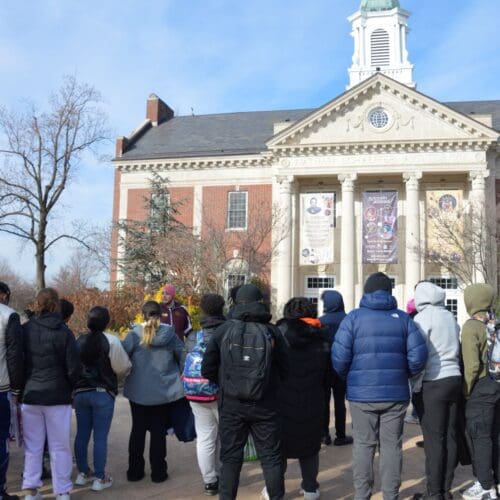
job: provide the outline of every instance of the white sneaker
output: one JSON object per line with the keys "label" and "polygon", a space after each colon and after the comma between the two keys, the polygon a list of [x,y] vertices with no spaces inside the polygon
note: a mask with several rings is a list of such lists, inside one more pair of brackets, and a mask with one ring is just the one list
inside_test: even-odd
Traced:
{"label": "white sneaker", "polygon": [[420,425],[420,422],[418,418],[410,414],[406,416],[405,415],[404,422],[410,424]]}
{"label": "white sneaker", "polygon": [[80,472],[75,480],[75,484],[79,486],[83,486],[92,481],[95,479],[94,474],[93,472],[89,470],[88,474]]}
{"label": "white sneaker", "polygon": [[70,500],[70,494],[68,493],[64,493],[66,494],[58,494],[56,497],[56,499],[61,500]]}
{"label": "white sneaker", "polygon": [[112,486],[113,482],[113,478],[109,477],[105,477],[104,479],[100,479],[98,478],[94,479],[91,489],[94,491],[101,491]]}
{"label": "white sneaker", "polygon": [[320,497],[320,493],[319,489],[314,492],[303,492],[304,498],[304,500],[318,500]]}
{"label": "white sneaker", "polygon": [[25,500],[42,500],[43,498],[42,494],[39,492],[38,491],[35,495],[31,495],[31,494],[24,496]]}
{"label": "white sneaker", "polygon": [[473,485],[466,490],[462,492],[462,497],[466,500],[492,500],[497,499],[496,490],[493,488],[489,490],[484,490],[478,480]]}
{"label": "white sneaker", "polygon": [[268,488],[264,487],[261,493],[261,500],[270,500],[269,493],[268,495],[267,489]]}

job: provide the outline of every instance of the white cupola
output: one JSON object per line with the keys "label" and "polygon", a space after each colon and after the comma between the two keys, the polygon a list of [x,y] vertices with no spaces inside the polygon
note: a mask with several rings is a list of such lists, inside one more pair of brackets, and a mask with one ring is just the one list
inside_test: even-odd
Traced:
{"label": "white cupola", "polygon": [[354,52],[352,60],[352,65],[349,69],[350,80],[348,89],[358,84],[378,72],[382,73],[412,88],[416,87],[413,77],[413,66],[408,60],[406,38],[409,31],[407,23],[410,13],[400,7],[398,0],[362,0],[360,9],[348,18],[352,25],[352,35],[354,39]]}

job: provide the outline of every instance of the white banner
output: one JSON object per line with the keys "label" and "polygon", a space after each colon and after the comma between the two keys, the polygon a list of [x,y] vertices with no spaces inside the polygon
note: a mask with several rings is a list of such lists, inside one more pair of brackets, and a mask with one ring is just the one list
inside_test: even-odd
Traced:
{"label": "white banner", "polygon": [[316,265],[334,263],[334,238],[335,216],[335,206],[336,196],[333,191],[332,193],[301,193],[300,230],[300,265]]}

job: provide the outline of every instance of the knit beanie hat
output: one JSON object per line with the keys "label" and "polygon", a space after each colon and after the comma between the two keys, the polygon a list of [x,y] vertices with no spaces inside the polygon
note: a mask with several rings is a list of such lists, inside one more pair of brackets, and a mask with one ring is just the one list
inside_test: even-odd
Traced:
{"label": "knit beanie hat", "polygon": [[170,284],[167,284],[163,287],[162,292],[164,293],[173,296],[171,297],[175,297],[176,291],[176,289],[174,285]]}
{"label": "knit beanie hat", "polygon": [[247,284],[240,287],[236,295],[236,304],[244,304],[253,302],[257,302],[263,300],[263,295],[259,288],[255,285],[251,284]]}
{"label": "knit beanie hat", "polygon": [[413,314],[417,312],[417,311],[414,297],[407,302],[406,308],[406,312],[409,314]]}
{"label": "knit beanie hat", "polygon": [[392,284],[390,278],[385,274],[381,272],[377,272],[370,275],[367,279],[364,286],[364,293],[371,293],[379,290],[383,290],[389,292],[387,293],[392,293]]}

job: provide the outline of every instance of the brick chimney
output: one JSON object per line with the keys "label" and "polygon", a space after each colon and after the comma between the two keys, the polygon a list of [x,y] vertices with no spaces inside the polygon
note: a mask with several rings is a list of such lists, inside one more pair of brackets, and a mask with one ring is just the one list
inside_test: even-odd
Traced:
{"label": "brick chimney", "polygon": [[147,103],[146,118],[151,120],[153,126],[156,126],[169,119],[173,118],[174,114],[173,110],[163,101],[155,94],[153,92],[148,98]]}
{"label": "brick chimney", "polygon": [[122,157],[123,154],[128,145],[128,141],[127,137],[126,137],[121,136],[116,139],[115,152],[115,157],[118,158]]}

